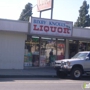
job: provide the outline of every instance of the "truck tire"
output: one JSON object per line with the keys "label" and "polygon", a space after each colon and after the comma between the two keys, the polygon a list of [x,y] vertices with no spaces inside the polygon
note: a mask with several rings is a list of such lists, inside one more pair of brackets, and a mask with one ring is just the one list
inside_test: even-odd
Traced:
{"label": "truck tire", "polygon": [[74,67],[71,72],[71,75],[72,79],[78,80],[79,79],[82,77],[82,69],[78,67]]}
{"label": "truck tire", "polygon": [[66,73],[62,71],[58,71],[56,72],[57,76],[57,77],[62,78],[63,78],[67,77],[67,73]]}

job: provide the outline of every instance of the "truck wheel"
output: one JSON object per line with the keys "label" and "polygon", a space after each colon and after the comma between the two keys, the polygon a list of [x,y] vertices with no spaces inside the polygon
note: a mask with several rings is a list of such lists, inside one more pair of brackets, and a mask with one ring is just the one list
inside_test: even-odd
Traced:
{"label": "truck wheel", "polygon": [[80,79],[82,75],[82,69],[77,67],[76,67],[72,69],[71,73],[71,77],[76,80]]}
{"label": "truck wheel", "polygon": [[57,77],[62,78],[63,78],[67,77],[67,73],[61,71],[57,71],[56,75],[57,73]]}

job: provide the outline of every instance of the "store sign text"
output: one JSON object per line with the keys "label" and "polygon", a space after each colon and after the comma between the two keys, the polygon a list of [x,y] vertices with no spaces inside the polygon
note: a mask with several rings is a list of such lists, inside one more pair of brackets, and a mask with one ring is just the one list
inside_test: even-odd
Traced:
{"label": "store sign text", "polygon": [[54,20],[56,21],[52,20],[42,19],[41,18],[39,19],[35,18],[37,19],[32,19],[31,26],[32,27],[31,32],[34,32],[32,33],[36,32],[37,35],[39,33],[43,35],[44,33],[44,35],[48,33],[48,35],[53,35],[51,34],[55,35],[54,34],[56,35],[56,33],[59,37],[59,33],[61,35],[62,33],[62,36],[65,35],[63,36],[68,35],[68,36],[71,35],[73,23],[69,22],[59,21]]}
{"label": "store sign text", "polygon": [[46,26],[40,25],[38,28],[38,26],[34,24],[34,26],[33,30],[39,31],[43,31],[48,32],[50,30],[52,32],[65,33],[69,34],[70,33],[68,28],[56,27],[52,26],[48,27],[50,26]]}

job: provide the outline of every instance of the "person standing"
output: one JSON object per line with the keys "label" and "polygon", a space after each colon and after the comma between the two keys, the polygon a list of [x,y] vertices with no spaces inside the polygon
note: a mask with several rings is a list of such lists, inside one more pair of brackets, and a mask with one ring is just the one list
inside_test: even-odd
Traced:
{"label": "person standing", "polygon": [[49,63],[50,65],[53,60],[53,50],[52,48],[49,54]]}

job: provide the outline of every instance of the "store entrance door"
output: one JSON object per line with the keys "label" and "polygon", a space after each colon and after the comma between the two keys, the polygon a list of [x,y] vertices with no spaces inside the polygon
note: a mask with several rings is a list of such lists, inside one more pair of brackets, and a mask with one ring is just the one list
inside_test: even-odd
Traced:
{"label": "store entrance door", "polygon": [[69,58],[73,57],[78,51],[78,44],[76,43],[69,43]]}
{"label": "store entrance door", "polygon": [[27,40],[25,43],[25,51],[24,62],[24,66],[25,68],[32,67],[39,67],[39,53],[40,53],[39,51],[40,45],[39,41],[39,37],[31,37],[28,39]]}
{"label": "store entrance door", "polygon": [[41,40],[41,45],[40,50],[41,48],[40,57],[40,67],[53,66],[53,64],[56,59],[56,39],[54,38],[46,38],[42,37]]}

